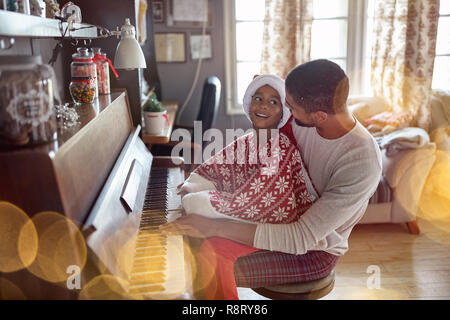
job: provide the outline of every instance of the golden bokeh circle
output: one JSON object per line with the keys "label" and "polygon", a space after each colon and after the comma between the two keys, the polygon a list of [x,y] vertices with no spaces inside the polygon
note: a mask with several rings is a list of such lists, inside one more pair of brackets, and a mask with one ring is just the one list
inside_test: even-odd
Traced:
{"label": "golden bokeh circle", "polygon": [[127,281],[121,278],[110,275],[104,274],[105,275],[100,275],[94,278],[85,285],[79,295],[79,300],[112,300],[127,299],[127,294],[126,289],[128,285]]}
{"label": "golden bokeh circle", "polygon": [[450,244],[450,238],[447,236],[442,236],[442,234],[450,235],[450,153],[447,151],[437,150],[435,154],[436,156],[436,160],[428,175],[419,203],[418,217],[424,220],[438,230],[439,232],[428,233],[427,236],[436,240],[436,241],[446,245]]}
{"label": "golden bokeh circle", "polygon": [[37,256],[34,262],[29,266],[28,270],[36,276],[42,279],[53,283],[65,281],[73,274],[67,272],[68,268],[73,265],[77,266],[82,270],[86,264],[87,256],[87,250],[84,238],[76,225],[64,216],[55,212],[42,212],[35,215],[32,219],[36,228],[39,239],[39,246]]}
{"label": "golden bokeh circle", "polygon": [[37,232],[32,222],[26,214],[19,207],[7,202],[0,202],[0,271],[5,273],[14,272],[25,268],[32,264],[37,254],[38,248],[38,239]]}

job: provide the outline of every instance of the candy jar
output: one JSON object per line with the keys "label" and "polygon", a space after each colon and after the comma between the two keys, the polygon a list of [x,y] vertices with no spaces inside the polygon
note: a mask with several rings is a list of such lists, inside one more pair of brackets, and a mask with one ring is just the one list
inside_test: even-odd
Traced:
{"label": "candy jar", "polygon": [[56,84],[53,69],[48,65],[42,64],[42,60],[40,56],[3,56],[0,60],[0,146],[25,146],[53,141],[57,138],[56,128],[56,118],[54,112],[54,97]]}
{"label": "candy jar", "polygon": [[93,54],[86,48],[77,48],[77,53],[72,55],[73,60],[71,64],[71,72],[72,80],[69,87],[72,98],[75,103],[91,103],[98,97],[97,72],[97,68],[95,63],[93,60]]}

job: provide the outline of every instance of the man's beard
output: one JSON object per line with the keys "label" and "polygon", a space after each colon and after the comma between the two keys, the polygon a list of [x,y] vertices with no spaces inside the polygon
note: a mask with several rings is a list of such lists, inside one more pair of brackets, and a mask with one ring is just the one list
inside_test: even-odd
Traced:
{"label": "man's beard", "polygon": [[294,117],[295,122],[298,126],[305,127],[315,127],[315,125],[313,124],[308,124],[304,123],[299,120],[295,118]]}

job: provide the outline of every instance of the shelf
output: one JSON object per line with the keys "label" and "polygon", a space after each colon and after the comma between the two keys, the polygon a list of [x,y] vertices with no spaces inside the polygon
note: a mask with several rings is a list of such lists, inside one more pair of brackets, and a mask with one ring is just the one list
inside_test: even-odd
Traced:
{"label": "shelf", "polygon": [[[2,10],[0,10],[0,36],[15,37],[49,38],[61,37],[61,29],[60,31],[61,24],[60,20],[44,18],[30,15]],[[76,38],[97,38],[97,28],[93,27],[88,27],[91,25],[74,23],[74,28],[87,27],[86,29],[79,30],[71,32],[71,37]],[[62,26],[62,30],[65,30],[67,23],[63,21]]]}
{"label": "shelf", "polygon": [[165,144],[169,143],[173,128],[175,120],[176,113],[178,109],[178,103],[174,101],[170,101],[166,102],[162,102],[165,110],[167,110],[169,125],[164,127],[163,133],[156,135],[147,133],[145,128],[143,132],[142,139],[146,144]]}
{"label": "shelf", "polygon": [[29,145],[25,147],[14,147],[2,145],[0,143],[0,156],[5,153],[12,152],[40,152],[46,154],[56,154],[66,143],[72,139],[78,139],[77,136],[80,131],[89,124],[96,121],[101,117],[103,117],[102,113],[113,104],[118,102],[118,100],[125,101],[126,91],[123,89],[114,89],[110,95],[101,95],[91,104],[82,104],[73,106],[79,117],[76,125],[65,129],[59,128],[57,130],[57,140],[52,142],[34,145]]}

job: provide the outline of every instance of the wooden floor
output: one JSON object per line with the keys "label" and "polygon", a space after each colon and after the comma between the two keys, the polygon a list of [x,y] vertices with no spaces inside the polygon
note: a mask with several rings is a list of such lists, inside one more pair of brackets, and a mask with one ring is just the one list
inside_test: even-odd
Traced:
{"label": "wooden floor", "polygon": [[[421,232],[420,236],[409,234],[405,224],[386,224],[356,225],[349,239],[349,251],[343,256],[337,264],[335,286],[332,292],[322,299],[326,300],[333,299],[345,300],[350,299],[450,299],[450,199],[439,195],[427,187],[421,199],[421,208],[418,221]],[[246,288],[238,288],[239,298],[244,299],[267,299]],[[380,270],[380,289],[370,288],[377,284],[373,280],[374,270]]]}

